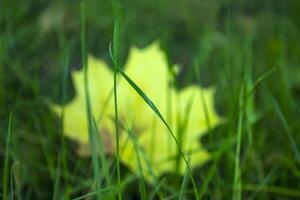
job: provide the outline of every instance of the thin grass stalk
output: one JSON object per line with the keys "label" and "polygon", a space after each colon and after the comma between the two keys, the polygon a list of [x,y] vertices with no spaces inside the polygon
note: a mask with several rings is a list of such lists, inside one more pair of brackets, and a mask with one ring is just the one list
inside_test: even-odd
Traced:
{"label": "thin grass stalk", "polygon": [[120,154],[119,133],[119,122],[118,111],[117,84],[117,80],[118,68],[117,70],[118,59],[120,40],[119,38],[120,34],[120,21],[119,17],[120,11],[118,6],[119,6],[116,1],[112,1],[113,11],[114,15],[114,19],[113,40],[113,54],[112,54],[114,62],[114,77],[113,81],[114,89],[114,101],[115,121],[116,142],[116,153],[117,171],[117,175],[118,195],[118,199],[120,200],[122,199],[121,186],[120,162]]}

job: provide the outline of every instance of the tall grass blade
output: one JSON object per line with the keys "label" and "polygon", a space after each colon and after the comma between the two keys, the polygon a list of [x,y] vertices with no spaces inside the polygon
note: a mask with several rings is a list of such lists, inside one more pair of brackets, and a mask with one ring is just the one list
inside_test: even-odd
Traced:
{"label": "tall grass blade", "polygon": [[185,199],[185,195],[187,188],[188,179],[189,175],[188,170],[186,169],[184,174],[183,181],[182,181],[179,193],[179,195],[178,199],[182,200]]}
{"label": "tall grass blade", "polygon": [[[95,139],[95,134],[98,134],[98,132],[95,128],[93,124],[92,107],[91,109],[90,98],[89,90],[88,71],[87,56],[86,52],[85,35],[85,5],[83,1],[80,5],[80,9],[81,35],[81,49],[82,63],[84,70],[84,86],[86,105],[87,117],[88,125],[89,141],[91,146],[92,152],[92,161],[95,187],[97,191],[101,189],[101,180],[99,171],[100,167],[99,162],[97,155],[97,151],[98,151]],[[101,193],[97,193],[97,199],[101,199]]]}
{"label": "tall grass blade", "polygon": [[212,165],[210,168],[202,186],[200,192],[200,199],[202,199],[206,192],[210,182],[212,179],[215,172],[217,168],[217,166],[222,154],[228,149],[231,147],[231,141],[228,141],[224,144],[223,144],[222,148],[217,152],[216,153],[213,164]]}
{"label": "tall grass blade", "polygon": [[12,114],[11,112],[9,116],[8,127],[6,137],[6,145],[5,149],[4,166],[3,170],[2,187],[2,196],[3,200],[7,200],[8,198],[8,184],[9,166],[9,158],[11,141],[12,125]]}
{"label": "tall grass blade", "polygon": [[[109,172],[109,164],[107,159],[105,155],[104,142],[103,138],[100,136],[102,136],[100,131],[98,134],[94,134],[93,136],[95,137],[93,138],[96,142],[97,141],[99,142],[95,144],[98,148],[97,149],[99,154],[101,165],[102,173],[108,186],[112,185],[111,184],[111,178]],[[93,124],[95,133],[99,130],[100,130],[97,126],[97,124],[95,119],[93,116]]]}
{"label": "tall grass blade", "polygon": [[163,186],[166,179],[164,178],[163,177],[160,181],[155,184],[155,188],[153,189],[151,194],[149,195],[149,199],[152,199],[150,200],[154,199],[155,195],[158,194],[158,199],[163,199],[163,198],[160,193],[160,190],[162,186]]}
{"label": "tall grass blade", "polygon": [[277,165],[274,167],[273,168],[265,179],[261,181],[261,182],[258,186],[258,187],[254,192],[249,198],[249,200],[255,200],[257,198],[257,194],[261,192],[262,191],[264,187],[266,187],[276,171],[278,170],[279,166]]}
{"label": "tall grass blade", "polygon": [[[62,99],[61,99],[63,104],[62,106],[62,110],[60,118],[61,119],[61,123],[60,128],[61,128],[60,132],[61,136],[61,157],[58,158],[59,161],[62,160],[62,163],[64,183],[66,190],[65,198],[70,200],[70,196],[71,188],[67,177],[69,172],[67,161],[67,147],[63,131],[64,131],[64,127],[65,109],[65,104],[67,93],[67,78],[69,66],[70,54],[71,44],[69,43],[65,43],[67,44],[63,44],[63,55],[61,60],[63,70],[62,83],[62,93],[61,95]],[[59,168],[59,163],[58,166]]]}
{"label": "tall grass blade", "polygon": [[288,139],[291,145],[293,153],[295,154],[295,157],[299,165],[300,165],[300,154],[299,149],[292,132],[290,127],[280,107],[274,98],[275,97],[271,97],[271,99],[273,106],[274,107],[277,114],[279,118],[282,123],[285,130],[287,134]]}
{"label": "tall grass blade", "polygon": [[60,183],[61,169],[60,164],[61,160],[60,162],[61,159],[59,155],[58,157],[58,161],[57,164],[58,162],[57,166],[56,175],[54,186],[53,199],[54,200],[58,199],[58,194]]}
{"label": "tall grass blade", "polygon": [[258,78],[252,85],[252,87],[248,93],[246,94],[246,98],[245,98],[246,100],[253,94],[256,89],[262,82],[264,80],[277,70],[278,69],[274,67],[270,69],[265,72],[259,77]]}
{"label": "tall grass blade", "polygon": [[22,198],[21,192],[21,188],[20,181],[21,183],[20,176],[20,162],[17,161],[16,163],[15,161],[11,168],[11,190],[13,194],[13,186],[15,182],[16,193],[17,199],[21,200]]}
{"label": "tall grass blade", "polygon": [[131,129],[127,129],[127,132],[129,136],[133,143],[135,152],[136,152],[136,160],[138,167],[140,178],[139,183],[140,193],[141,195],[141,199],[146,200],[147,198],[146,182],[145,181],[143,169],[142,164],[141,158],[140,154],[141,150],[140,146],[138,145],[138,141]]}
{"label": "tall grass blade", "polygon": [[[233,196],[233,200],[240,200],[241,198],[241,176],[240,161],[241,143],[242,136],[243,114],[243,110],[242,108],[239,112],[238,123],[236,141],[235,162],[234,173],[234,177],[233,190],[234,188]],[[242,85],[240,93],[239,102],[239,107],[243,105],[244,94],[244,90],[243,85]]]}
{"label": "tall grass blade", "polygon": [[[113,82],[114,88],[114,100],[115,118],[115,122],[116,142],[116,152],[117,172],[118,193],[118,199],[121,200],[122,198],[122,194],[120,188],[121,184],[120,163],[120,154],[119,133],[119,126],[118,111],[117,84],[117,77],[118,71],[115,63],[114,66],[114,78]],[[113,11],[114,17],[113,41],[113,52],[112,56],[116,63],[118,63],[119,58],[118,53],[119,55],[120,37],[120,17],[119,19],[120,12],[120,8],[118,3],[117,0],[112,0]]]}

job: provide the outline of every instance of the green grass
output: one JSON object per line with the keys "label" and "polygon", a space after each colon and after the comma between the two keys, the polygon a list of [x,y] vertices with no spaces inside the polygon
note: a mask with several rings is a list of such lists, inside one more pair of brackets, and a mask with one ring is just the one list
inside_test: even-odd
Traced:
{"label": "green grass", "polygon": [[8,178],[10,173],[8,172],[10,171],[9,168],[10,149],[11,141],[12,123],[12,113],[10,113],[9,117],[9,121],[8,128],[6,136],[5,153],[4,166],[2,176],[3,174],[2,183],[2,198],[6,200],[7,198],[8,200]]}
{"label": "green grass", "polygon": [[117,172],[118,193],[118,199],[121,200],[122,198],[122,192],[120,187],[121,183],[120,161],[120,147],[119,138],[120,138],[118,110],[117,86],[117,80],[118,70],[119,56],[120,36],[119,30],[120,28],[120,10],[119,6],[118,1],[112,1],[113,12],[114,16],[114,20],[113,39],[113,52],[111,55],[113,60],[114,66],[114,81],[113,85],[114,91],[114,102],[115,118],[115,122],[116,142],[116,152]]}
{"label": "green grass", "polygon": [[[300,125],[299,121],[300,105],[300,40],[299,11],[300,5],[297,0],[270,2],[266,0],[249,2],[236,0],[226,1],[213,0],[208,2],[168,0],[160,1],[100,1],[94,0],[69,2],[65,0],[46,3],[39,1],[7,1],[0,2],[0,161],[0,199],[179,199],[291,199],[300,198],[299,190],[300,186]],[[215,128],[211,128],[205,100],[202,105],[209,129],[207,134],[199,139],[207,150],[211,153],[211,159],[202,166],[190,169],[189,160],[181,148],[181,139],[184,133],[184,127],[188,120],[189,107],[186,108],[179,133],[173,131],[174,124],[169,123],[173,107],[168,108],[168,116],[163,116],[159,106],[155,105],[143,90],[123,70],[129,48],[134,45],[141,47],[146,46],[155,40],[160,40],[170,66],[170,76],[176,76],[173,83],[178,90],[195,83],[203,87],[214,86],[216,90],[216,107],[220,115],[226,119],[224,123]],[[149,184],[143,175],[143,170],[154,172],[142,148],[138,142],[134,127],[126,123],[125,132],[121,132],[118,103],[122,101],[118,94],[117,85],[120,79],[126,81],[146,103],[160,121],[168,130],[176,144],[178,149],[177,166],[180,158],[184,159],[187,169],[183,176],[173,173],[167,174],[157,177],[152,173],[153,182]],[[114,77],[112,95],[114,99],[116,146],[115,155],[104,154],[104,140],[99,133],[102,127],[96,121],[98,116],[93,116],[89,96],[87,66],[87,57],[89,53],[104,59],[110,64]],[[85,72],[85,90],[88,125],[91,157],[79,157],[76,153],[78,144],[63,135],[64,106],[76,95],[69,73],[79,67],[83,67]],[[133,173],[119,161],[124,147],[119,144],[119,134],[128,134],[136,152],[137,173]],[[49,108],[49,102],[56,102],[63,105],[63,111],[59,119]],[[171,68],[173,63],[180,63],[180,71],[177,77]],[[142,167],[146,162],[146,168]]]}

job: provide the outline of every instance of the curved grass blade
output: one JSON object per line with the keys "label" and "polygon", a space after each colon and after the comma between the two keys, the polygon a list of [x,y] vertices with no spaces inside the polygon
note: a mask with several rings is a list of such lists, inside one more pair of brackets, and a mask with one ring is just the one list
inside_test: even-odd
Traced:
{"label": "curved grass blade", "polygon": [[153,111],[165,126],[168,130],[172,137],[175,142],[179,152],[185,163],[188,169],[190,177],[192,182],[195,195],[196,199],[199,199],[198,195],[198,190],[196,184],[192,175],[191,169],[185,156],[181,148],[180,149],[180,144],[175,135],[166,121],[156,106],[138,86],[133,82],[121,68],[116,61],[115,61],[111,51],[111,46],[110,44],[109,51],[110,49],[110,54],[113,61],[117,70],[128,83],[138,94]]}
{"label": "curved grass blade", "polygon": [[77,200],[86,199],[89,197],[90,197],[98,195],[103,192],[108,191],[114,188],[114,186],[109,186],[111,187],[108,187],[95,191],[88,193],[79,197],[74,198],[73,200]]}
{"label": "curved grass blade", "polygon": [[274,98],[275,97],[271,97],[271,100],[277,114],[279,118],[282,123],[286,133],[287,133],[287,135],[288,139],[291,144],[292,150],[295,155],[296,161],[297,159],[298,164],[300,164],[300,154],[299,149],[292,132],[290,127],[286,119],[286,118],[283,113],[278,104]]}

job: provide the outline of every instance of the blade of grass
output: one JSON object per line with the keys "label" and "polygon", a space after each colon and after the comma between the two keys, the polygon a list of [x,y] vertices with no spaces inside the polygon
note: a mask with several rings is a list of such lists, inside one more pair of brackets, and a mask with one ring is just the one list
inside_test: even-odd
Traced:
{"label": "blade of grass", "polygon": [[68,175],[69,171],[67,163],[67,148],[65,139],[64,134],[64,127],[65,109],[65,104],[67,93],[67,78],[70,55],[71,44],[69,43],[68,43],[63,45],[64,47],[62,59],[63,76],[62,77],[62,95],[61,93],[62,99],[62,104],[63,102],[61,116],[60,115],[61,122],[60,126],[61,128],[60,132],[61,138],[61,146],[62,152],[61,154],[63,171],[64,183],[66,189],[65,198],[70,200],[70,196],[71,188],[68,181]]}
{"label": "blade of grass", "polygon": [[155,187],[152,192],[149,199],[154,199],[155,195],[158,194],[159,199],[163,199],[163,198],[160,193],[159,190],[160,192],[160,188],[165,184],[163,183],[167,180],[164,178],[162,178],[156,185],[155,183]]}
{"label": "blade of grass", "polygon": [[261,181],[261,184],[260,182],[257,188],[257,190],[255,190],[253,194],[249,197],[249,200],[255,199],[257,198],[257,194],[262,191],[264,187],[266,187],[268,183],[271,179],[276,171],[278,170],[279,166],[280,165],[277,165],[274,167],[273,168],[265,179]]}
{"label": "blade of grass", "polygon": [[180,188],[179,195],[178,199],[183,200],[181,199],[185,199],[185,195],[187,187],[188,179],[189,176],[187,168],[186,168],[182,183]]}
{"label": "blade of grass", "polygon": [[120,188],[121,183],[120,166],[120,162],[119,133],[119,122],[118,118],[117,89],[117,76],[118,72],[117,68],[119,47],[120,43],[120,37],[119,39],[120,33],[120,20],[119,18],[120,10],[119,6],[116,1],[112,1],[113,11],[114,15],[114,19],[113,40],[113,54],[112,54],[114,62],[114,100],[115,118],[115,122],[116,142],[116,153],[117,169],[117,173],[118,193],[118,199],[121,200],[122,196]]}
{"label": "blade of grass", "polygon": [[140,145],[139,147],[137,139],[134,134],[130,128],[127,128],[127,132],[129,136],[133,143],[135,152],[136,152],[136,161],[138,165],[140,178],[139,183],[140,192],[141,196],[141,199],[146,200],[147,198],[146,182],[145,181],[143,169],[142,164],[140,153]]}
{"label": "blade of grass", "polygon": [[60,154],[58,157],[56,175],[54,186],[53,199],[53,200],[58,199],[58,194],[60,183],[60,175],[61,177],[60,172],[61,174],[60,170],[61,172],[60,167],[60,162],[61,158],[60,160]]}
{"label": "blade of grass", "polygon": [[111,187],[107,187],[96,191],[90,192],[86,194],[79,197],[73,198],[73,200],[77,200],[86,199],[89,197],[96,196],[100,195],[98,194],[106,191],[108,191],[114,188],[114,186],[109,186]]}
{"label": "blade of grass", "polygon": [[2,181],[2,196],[3,200],[7,200],[8,198],[8,181],[9,167],[8,169],[9,163],[10,145],[11,141],[12,123],[12,114],[11,112],[9,116],[8,127],[6,137],[5,157],[4,160],[3,176]]}
{"label": "blade of grass", "polygon": [[14,195],[15,196],[14,192],[13,181],[13,165],[15,164],[12,164],[10,174],[10,195],[13,200]]}
{"label": "blade of grass", "polygon": [[212,132],[211,124],[210,119],[210,118],[207,105],[204,94],[202,88],[200,91],[200,96],[202,104],[202,105],[204,112],[205,120],[208,130],[209,136],[210,134],[210,138],[212,141],[212,137],[210,133]]}
{"label": "blade of grass", "polygon": [[34,122],[35,131],[38,133],[40,141],[41,147],[41,151],[42,151],[45,158],[48,170],[49,173],[53,181],[55,178],[55,161],[53,156],[49,155],[49,144],[47,140],[47,139],[43,133],[41,125],[40,116],[36,113],[32,113],[32,118]]}
{"label": "blade of grass", "polygon": [[219,160],[220,160],[222,154],[228,150],[232,146],[232,142],[233,141],[229,140],[225,142],[227,143],[222,144],[222,148],[217,152],[216,152],[215,156],[214,161],[207,174],[202,187],[201,186],[200,195],[200,199],[203,199],[203,197],[206,192],[210,181],[211,181],[214,174],[217,168]]}
{"label": "blade of grass", "polygon": [[246,101],[254,92],[257,88],[262,82],[264,80],[277,70],[277,69],[278,68],[274,67],[270,69],[265,72],[259,77],[257,79],[252,85],[252,87],[250,91],[246,94],[246,99],[245,97]]}
{"label": "blade of grass", "polygon": [[[139,169],[140,177],[142,179],[141,182],[141,188],[143,193],[142,193],[145,199],[147,195],[146,192],[146,183],[144,175],[144,171],[142,163],[142,161],[146,164],[146,168],[147,172],[151,177],[154,185],[158,185],[159,183],[156,176],[155,177],[154,171],[146,154],[144,150],[139,144],[138,139],[131,129],[126,123],[126,129],[129,136],[128,140],[129,142],[129,138],[133,143],[135,152],[136,152],[138,165]],[[162,195],[159,190],[158,192],[157,190],[158,196],[161,200],[162,199]],[[127,144],[127,140],[126,142],[122,148],[121,153],[120,151],[121,155],[123,151],[122,150],[124,150]],[[149,195],[148,197],[147,199],[149,199]],[[143,192],[144,189],[145,192]]]}
{"label": "blade of grass", "polygon": [[[243,120],[243,110],[242,108],[239,112],[238,123],[236,141],[235,160],[234,175],[233,190],[234,188],[233,196],[233,200],[240,200],[241,198],[241,177],[240,160],[241,144]],[[239,107],[243,105],[244,93],[244,91],[243,84],[240,91],[239,103]]]}
{"label": "blade of grass", "polygon": [[11,168],[12,169],[11,172],[11,178],[12,176],[11,184],[12,186],[11,187],[13,191],[13,186],[14,184],[12,183],[15,183],[15,186],[17,195],[17,199],[21,200],[22,199],[21,196],[21,191],[20,180],[19,173],[20,163],[20,162],[18,161],[14,162],[14,163]]}
{"label": "blade of grass", "polygon": [[[98,134],[94,134],[94,140],[99,142],[95,145],[97,145],[99,151],[99,155],[102,169],[102,174],[104,174],[107,185],[110,186],[111,184],[111,178],[109,174],[109,165],[105,156],[104,143],[101,133],[100,131]],[[93,116],[93,126],[95,127],[94,129],[95,131],[100,130],[97,126],[96,120]]]}
{"label": "blade of grass", "polygon": [[293,134],[289,125],[280,107],[274,98],[275,97],[271,97],[271,99],[273,106],[274,107],[277,114],[281,122],[282,123],[286,133],[287,133],[287,136],[292,148],[292,150],[295,155],[296,161],[297,159],[298,164],[300,164],[300,154],[299,149],[295,140]]}
{"label": "blade of grass", "polygon": [[[81,49],[82,63],[84,70],[84,86],[85,96],[87,117],[88,125],[89,141],[91,146],[92,152],[92,161],[95,187],[98,192],[101,188],[101,180],[99,170],[100,166],[99,165],[99,161],[97,155],[97,149],[96,142],[94,138],[95,136],[93,135],[98,134],[98,132],[93,125],[93,121],[92,110],[90,102],[89,86],[88,75],[88,67],[86,50],[86,46],[85,39],[86,39],[85,32],[86,27],[85,26],[85,5],[83,1],[80,5],[80,15],[81,29],[80,27],[81,33]],[[97,199],[101,199],[101,193],[96,193]]]}
{"label": "blade of grass", "polygon": [[[199,82],[198,83],[200,87],[201,82],[200,73],[200,68],[203,64],[210,54],[212,50],[212,46],[210,40],[212,39],[206,37],[206,39],[210,42],[206,42],[206,45],[204,45],[196,59],[194,60],[193,65],[193,69],[195,73],[197,82]],[[200,96],[204,113],[205,119],[206,124],[208,128],[208,133],[212,133],[211,132],[211,124],[209,115],[206,101],[202,90],[200,90]],[[211,134],[210,135],[210,140],[212,139]]]}
{"label": "blade of grass", "polygon": [[300,198],[300,193],[298,189],[292,189],[279,186],[265,186],[262,188],[261,189],[259,184],[258,186],[255,184],[244,184],[243,186],[243,190],[255,191],[259,189],[262,191],[260,192],[267,192],[277,194],[293,197],[298,198]]}
{"label": "blade of grass", "polygon": [[257,88],[263,81],[264,80],[268,77],[274,72],[275,72],[277,68],[274,67],[269,70],[268,70],[265,72],[258,78],[256,80],[252,85],[252,87],[245,95],[245,97],[242,105],[238,107],[240,108],[235,111],[237,112],[233,112],[231,115],[230,119],[227,121],[231,121],[236,118],[240,111],[240,110],[245,109],[245,107],[249,99],[253,94]]}
{"label": "blade of grass", "polygon": [[[180,114],[184,116],[182,121],[179,116],[177,124],[178,127],[177,136],[180,147],[181,149],[182,147],[182,145],[185,138],[184,138],[186,131],[187,126],[190,118],[190,114],[192,109],[192,102],[193,102],[195,98],[194,97],[194,93],[190,98],[188,103],[186,107],[185,106],[184,114]],[[175,164],[175,168],[174,168],[177,174],[179,171],[181,166],[180,163],[180,158],[181,156],[179,150],[177,150],[176,160]]]}

